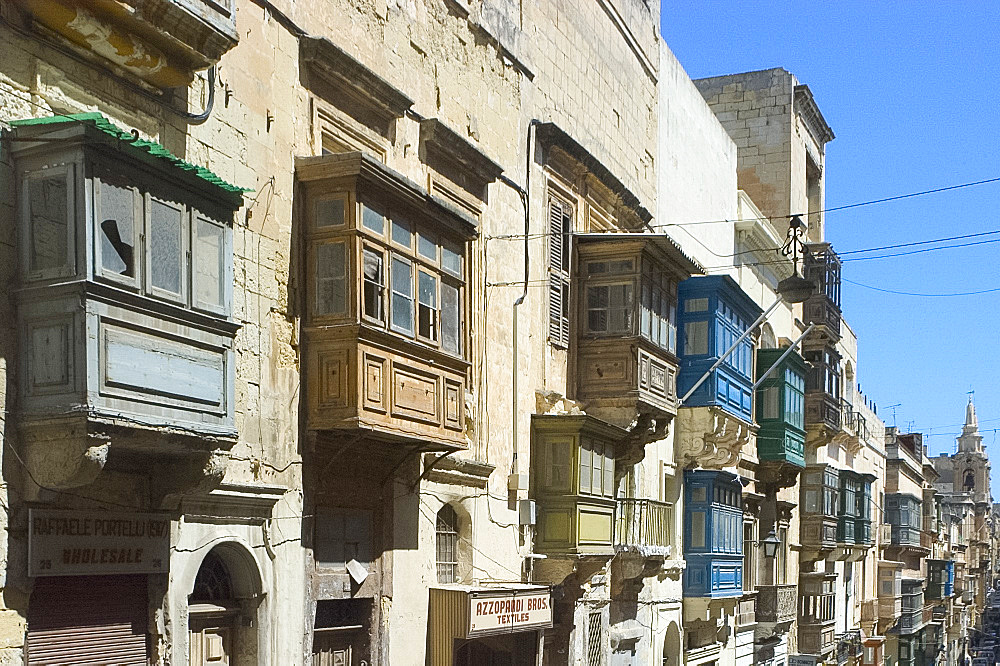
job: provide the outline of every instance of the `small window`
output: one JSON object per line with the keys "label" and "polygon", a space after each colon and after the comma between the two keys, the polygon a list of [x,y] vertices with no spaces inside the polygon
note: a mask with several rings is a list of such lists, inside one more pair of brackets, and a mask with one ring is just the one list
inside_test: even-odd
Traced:
{"label": "small window", "polygon": [[442,350],[458,355],[461,351],[461,328],[460,305],[460,293],[458,288],[443,281],[441,287],[441,311],[440,315],[441,337]]}
{"label": "small window", "polygon": [[447,243],[441,243],[441,265],[443,270],[457,277],[461,277],[462,273],[462,255],[461,250],[458,246]]}
{"label": "small window", "polygon": [[315,226],[318,228],[327,228],[340,227],[344,226],[346,218],[345,212],[346,208],[346,200],[342,197],[322,199],[316,201],[314,210],[315,220]]}
{"label": "small window", "polygon": [[761,410],[761,416],[762,420],[776,420],[781,418],[780,399],[780,390],[778,386],[771,385],[762,388],[760,392]]}
{"label": "small window", "polygon": [[179,205],[151,198],[150,202],[149,245],[150,284],[153,289],[165,292],[179,298],[182,294],[183,236],[183,209]]}
{"label": "small window", "polygon": [[364,280],[363,289],[363,311],[365,316],[384,323],[384,289],[385,285],[384,270],[384,259],[382,253],[366,248],[363,252],[363,276]]}
{"label": "small window", "polygon": [[391,222],[391,238],[393,242],[407,248],[411,248],[413,241],[413,234],[411,226],[409,222],[398,217],[394,217]]}
{"label": "small window", "polygon": [[438,246],[436,240],[424,230],[418,230],[417,237],[417,252],[423,257],[433,262],[437,262],[438,258]]}
{"label": "small window", "polygon": [[687,300],[685,304],[685,312],[704,312],[708,311],[708,305],[709,301],[708,298],[693,298]]}
{"label": "small window", "polygon": [[706,544],[705,537],[706,533],[705,526],[705,521],[706,515],[704,511],[693,511],[691,514],[691,548],[705,548]]}
{"label": "small window", "polygon": [[225,268],[227,252],[224,227],[201,216],[196,216],[194,234],[193,278],[194,282],[194,305],[199,308],[218,311],[222,310],[225,306],[227,279]]}
{"label": "small window", "polygon": [[619,334],[631,332],[632,316],[632,284],[618,284],[614,285],[590,286],[587,290],[588,312],[588,328],[591,333],[612,333]]}
{"label": "small window", "polygon": [[362,208],[362,223],[363,227],[381,236],[384,234],[385,224],[384,214],[380,211],[366,204]]}
{"label": "small window", "polygon": [[419,271],[418,288],[418,336],[434,342],[438,339],[437,322],[438,318],[437,301],[437,289],[438,279],[434,276],[423,271]]}
{"label": "small window", "polygon": [[444,505],[437,514],[436,525],[436,565],[438,582],[444,584],[455,583],[458,578],[458,541],[459,537],[457,511],[450,505]]}
{"label": "small window", "polygon": [[548,490],[558,491],[563,490],[568,491],[570,487],[571,456],[572,442],[568,440],[550,440],[545,449],[545,471],[546,485]]}
{"label": "small window", "polygon": [[70,217],[71,205],[71,189],[68,183],[68,176],[64,174],[29,178],[26,183],[29,224],[31,237],[29,262],[31,270],[41,272],[66,268],[70,258],[68,251],[69,239],[72,230]]}
{"label": "small window", "polygon": [[347,305],[346,290],[346,245],[342,242],[321,244],[317,247],[316,258],[316,279],[315,288],[316,292],[315,309],[315,315],[328,315],[345,314]]}
{"label": "small window", "polygon": [[391,267],[391,327],[395,330],[413,336],[414,330],[413,268],[409,262],[393,257]]}
{"label": "small window", "polygon": [[684,353],[687,355],[704,355],[708,353],[708,321],[685,322],[684,329],[685,338],[684,343]]}
{"label": "small window", "polygon": [[104,275],[134,279],[136,275],[135,270],[136,223],[136,207],[135,194],[132,188],[115,184],[101,179],[97,184],[100,193],[99,204],[100,270]]}

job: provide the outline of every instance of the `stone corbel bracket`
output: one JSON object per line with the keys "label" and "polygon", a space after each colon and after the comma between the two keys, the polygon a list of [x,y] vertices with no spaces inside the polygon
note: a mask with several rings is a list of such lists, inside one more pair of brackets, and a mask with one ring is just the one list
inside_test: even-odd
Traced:
{"label": "stone corbel bracket", "polygon": [[693,408],[681,408],[678,412],[676,429],[677,460],[686,466],[696,466],[707,469],[720,469],[734,465],[738,461],[743,447],[749,444],[755,436],[755,430],[748,424],[717,407],[695,407]]}

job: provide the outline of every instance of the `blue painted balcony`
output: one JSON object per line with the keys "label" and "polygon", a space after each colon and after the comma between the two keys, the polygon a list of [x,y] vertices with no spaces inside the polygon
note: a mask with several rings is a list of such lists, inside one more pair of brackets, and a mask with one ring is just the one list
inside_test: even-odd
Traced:
{"label": "blue painted balcony", "polygon": [[[678,378],[678,394],[683,396],[733,344],[762,311],[729,276],[703,276],[690,278],[680,283],[678,290],[680,310],[678,320],[681,331],[679,346],[681,368]],[[752,423],[753,339],[747,338],[737,348],[685,402],[684,407],[716,406],[747,423]]]}
{"label": "blue painted balcony", "polygon": [[688,470],[684,472],[685,494],[684,554],[687,564],[683,580],[684,597],[730,598],[741,596],[743,592],[742,487],[736,475],[725,471],[705,470]]}

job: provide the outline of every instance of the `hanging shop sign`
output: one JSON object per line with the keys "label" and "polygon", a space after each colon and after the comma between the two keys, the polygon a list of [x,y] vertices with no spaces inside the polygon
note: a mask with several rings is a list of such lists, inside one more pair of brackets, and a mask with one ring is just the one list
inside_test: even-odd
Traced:
{"label": "hanging shop sign", "polygon": [[29,512],[28,554],[29,558],[28,576],[88,575],[166,573],[169,559],[170,519],[166,514],[146,513],[121,513],[65,511],[31,508]]}
{"label": "hanging shop sign", "polygon": [[547,588],[524,591],[474,591],[469,593],[469,626],[468,637],[486,634],[499,633],[552,626],[551,593]]}
{"label": "hanging shop sign", "polygon": [[788,666],[816,666],[818,661],[818,657],[814,655],[809,655],[800,654],[796,655],[789,655],[787,658],[788,662]]}

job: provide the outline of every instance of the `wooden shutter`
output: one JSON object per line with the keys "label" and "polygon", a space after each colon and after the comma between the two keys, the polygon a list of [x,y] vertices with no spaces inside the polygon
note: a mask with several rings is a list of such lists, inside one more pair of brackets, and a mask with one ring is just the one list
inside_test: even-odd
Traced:
{"label": "wooden shutter", "polygon": [[567,348],[569,341],[569,310],[570,288],[569,273],[570,255],[571,210],[569,204],[555,197],[550,197],[549,203],[549,337],[552,344]]}
{"label": "wooden shutter", "polygon": [[30,600],[27,617],[27,666],[87,664],[144,665],[148,663],[148,597],[146,576],[136,575],[88,576],[42,577],[37,579]]}

